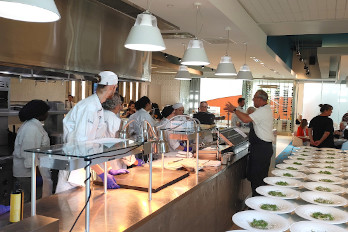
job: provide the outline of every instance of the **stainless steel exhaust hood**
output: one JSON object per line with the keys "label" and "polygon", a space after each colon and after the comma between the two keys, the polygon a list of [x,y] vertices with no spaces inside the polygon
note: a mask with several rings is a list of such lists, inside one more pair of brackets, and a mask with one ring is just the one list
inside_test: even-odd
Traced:
{"label": "stainless steel exhaust hood", "polygon": [[111,70],[118,74],[121,79],[127,79],[143,81],[150,81],[151,75],[151,52],[132,51],[123,46],[130,30],[134,23],[134,19],[107,6],[97,1],[89,0],[55,0],[56,4],[62,17],[59,21],[52,23],[28,23],[0,18],[0,28],[2,32],[0,38],[0,73],[9,75],[22,76],[35,79],[45,78],[54,79],[78,79],[93,80],[93,75],[104,70]]}

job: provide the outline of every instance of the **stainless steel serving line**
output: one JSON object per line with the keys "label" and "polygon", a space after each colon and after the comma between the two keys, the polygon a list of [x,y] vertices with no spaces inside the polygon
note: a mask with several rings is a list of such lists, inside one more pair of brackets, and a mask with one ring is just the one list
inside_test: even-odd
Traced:
{"label": "stainless steel serving line", "polygon": [[[81,168],[85,168],[86,172],[86,180],[89,180],[90,176],[90,171],[91,165],[102,163],[104,162],[104,170],[107,171],[106,162],[115,159],[130,155],[139,153],[142,143],[138,143],[131,140],[126,140],[112,143],[111,141],[102,140],[93,142],[71,143],[56,145],[48,147],[24,150],[27,152],[32,153],[31,185],[31,216],[36,216],[36,210],[36,154],[40,154],[40,165],[52,169],[71,171]],[[89,200],[91,191],[90,190],[90,181],[86,181],[85,192],[86,211],[85,214],[85,231],[90,231],[90,204]],[[106,193],[106,189],[107,181],[104,181],[104,193]]]}

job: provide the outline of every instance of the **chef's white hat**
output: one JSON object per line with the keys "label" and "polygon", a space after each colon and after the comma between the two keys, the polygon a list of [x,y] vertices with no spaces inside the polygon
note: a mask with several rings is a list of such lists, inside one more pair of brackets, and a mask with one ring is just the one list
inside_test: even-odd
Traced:
{"label": "chef's white hat", "polygon": [[108,71],[103,71],[99,73],[100,78],[101,76],[101,81],[97,84],[104,85],[117,85],[118,83],[118,77],[114,72]]}
{"label": "chef's white hat", "polygon": [[184,107],[182,103],[177,103],[173,105],[173,108],[176,109],[183,107]]}

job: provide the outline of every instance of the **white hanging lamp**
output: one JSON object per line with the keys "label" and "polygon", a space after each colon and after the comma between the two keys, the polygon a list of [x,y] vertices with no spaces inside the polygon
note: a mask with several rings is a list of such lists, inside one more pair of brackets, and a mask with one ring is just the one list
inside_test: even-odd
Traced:
{"label": "white hanging lamp", "polygon": [[57,8],[55,4],[54,0],[0,0],[0,17],[15,20],[29,22],[36,22],[40,23],[49,22],[53,22],[59,20],[61,17]]}
{"label": "white hanging lamp", "polygon": [[199,8],[202,4],[197,2],[193,4],[196,6],[197,11],[196,12],[196,38],[192,40],[190,40],[186,50],[183,57],[181,64],[185,65],[198,66],[205,66],[210,64],[203,45],[203,42],[197,38],[197,21]]}
{"label": "white hanging lamp", "polygon": [[221,57],[221,60],[219,64],[218,65],[217,70],[215,74],[217,76],[236,76],[237,74],[235,67],[230,56],[228,56],[229,44],[229,32],[231,29],[230,27],[226,27],[225,30],[226,30],[228,34],[228,38],[226,52],[225,56]]}
{"label": "white hanging lamp", "polygon": [[188,67],[184,65],[180,65],[182,66],[179,66],[179,70],[176,75],[175,78],[177,80],[192,80],[191,76],[188,70]]}
{"label": "white hanging lamp", "polygon": [[124,46],[129,49],[133,50],[144,51],[161,51],[166,49],[161,33],[157,25],[157,21],[156,17],[151,14],[148,9],[146,11],[138,15],[134,25],[131,29]]}
{"label": "white hanging lamp", "polygon": [[247,47],[247,43],[245,43],[245,62],[243,66],[242,65],[237,75],[237,79],[240,79],[249,81],[253,80],[253,77],[251,71],[249,67],[246,63]]}

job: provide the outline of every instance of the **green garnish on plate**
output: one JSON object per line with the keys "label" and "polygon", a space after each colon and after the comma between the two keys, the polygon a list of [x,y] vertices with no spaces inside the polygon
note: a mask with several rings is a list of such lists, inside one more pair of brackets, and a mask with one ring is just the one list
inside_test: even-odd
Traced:
{"label": "green garnish on plate", "polygon": [[264,210],[273,211],[278,211],[279,209],[279,207],[277,205],[273,204],[262,204],[260,208]]}
{"label": "green garnish on plate", "polygon": [[282,197],[286,197],[286,194],[281,193],[283,192],[277,191],[269,191],[268,194],[272,196]]}
{"label": "green garnish on plate", "polygon": [[313,217],[313,218],[327,221],[331,221],[335,219],[334,218],[331,214],[324,214],[320,212],[316,212],[312,214],[311,213],[311,217]]}
{"label": "green garnish on plate", "polygon": [[309,155],[303,154],[300,155],[303,156],[307,156]]}
{"label": "green garnish on plate", "polygon": [[297,158],[297,160],[306,160],[303,158]]}
{"label": "green garnish on plate", "polygon": [[334,202],[330,200],[327,200],[322,198],[318,198],[314,200],[315,202],[325,204],[333,204]]}
{"label": "green garnish on plate", "polygon": [[325,166],[325,168],[334,169],[334,167],[332,166]]}
{"label": "green garnish on plate", "polygon": [[289,184],[287,182],[283,181],[279,181],[275,183],[277,185],[286,186]]}
{"label": "green garnish on plate", "polygon": [[334,182],[332,180],[328,179],[319,179],[319,181],[324,182]]}
{"label": "green garnish on plate", "polygon": [[319,186],[315,188],[316,190],[326,192],[331,192],[332,190],[331,189],[326,187]]}
{"label": "green garnish on plate", "polygon": [[328,159],[336,159],[333,157],[325,157]]}
{"label": "green garnish on plate", "polygon": [[327,155],[335,155],[335,153],[327,153]]}
{"label": "green garnish on plate", "polygon": [[299,170],[297,168],[293,167],[288,167],[285,169],[292,170]]}
{"label": "green garnish on plate", "polygon": [[298,165],[302,165],[302,163],[298,162],[293,162],[293,164]]}
{"label": "green garnish on plate", "polygon": [[267,222],[263,220],[259,220],[253,219],[253,220],[250,224],[251,227],[258,229],[267,229],[268,225],[268,223]]}
{"label": "green garnish on plate", "polygon": [[325,161],[325,163],[335,163],[332,161]]}
{"label": "green garnish on plate", "polygon": [[328,171],[321,171],[318,173],[322,174],[326,174],[331,175],[332,173]]}
{"label": "green garnish on plate", "polygon": [[288,173],[283,173],[283,176],[290,177],[294,177],[292,174]]}

